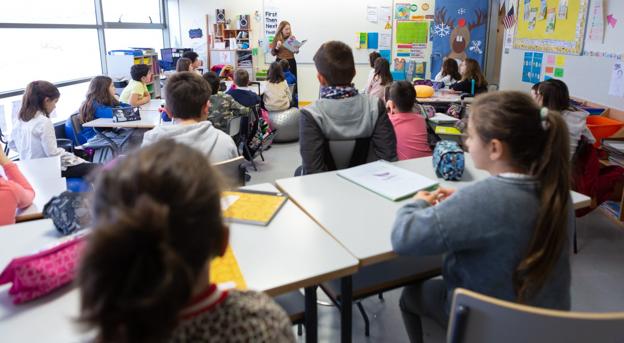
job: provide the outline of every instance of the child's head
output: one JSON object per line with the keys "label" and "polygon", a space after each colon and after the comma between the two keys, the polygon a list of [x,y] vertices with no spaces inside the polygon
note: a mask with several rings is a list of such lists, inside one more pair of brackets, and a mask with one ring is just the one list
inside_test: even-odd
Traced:
{"label": "child's head", "polygon": [[443,63],[442,66],[442,76],[451,76],[451,78],[455,80],[459,80],[461,79],[461,75],[459,72],[459,68],[456,60],[452,58],[446,58]]}
{"label": "child's head", "polygon": [[554,111],[564,111],[570,109],[570,99],[568,87],[563,81],[556,79],[550,79],[539,83],[537,99],[540,104]]}
{"label": "child's head", "polygon": [[136,64],[131,67],[131,69],[130,73],[133,80],[145,83],[147,83],[151,81],[151,74],[152,76],[151,68],[149,65],[145,64]]}
{"label": "child's head", "polygon": [[380,57],[380,58],[376,59],[374,66],[374,75],[381,80],[381,84],[386,85],[392,82],[393,78],[390,69],[390,65],[389,61],[384,58]]}
{"label": "child's head", "polygon": [[193,72],[180,72],[172,75],[168,78],[165,92],[167,113],[173,118],[203,120],[207,119],[209,108],[209,100],[212,93],[211,87],[205,79]]}
{"label": "child's head", "polygon": [[519,302],[526,302],[541,288],[553,267],[559,259],[562,249],[568,249],[566,245],[570,182],[569,155],[569,137],[566,125],[560,114],[538,106],[527,94],[520,92],[496,92],[477,97],[470,110],[467,145],[476,167],[496,173],[507,171],[532,175],[538,182],[539,213],[527,252],[517,267],[513,277],[513,282]]}
{"label": "child's head", "polygon": [[176,65],[176,72],[187,71],[192,71],[192,67],[191,66],[192,62],[190,59],[182,57],[183,58],[179,58]]}
{"label": "child's head", "polygon": [[81,296],[81,321],[98,332],[98,341],[113,342],[136,342],[163,341],[175,327],[181,311],[190,301],[195,293],[208,285],[209,263],[212,258],[223,254],[227,246],[229,233],[222,220],[219,183],[216,173],[204,155],[186,145],[169,140],[164,140],[133,153],[99,175],[94,192],[94,226],[77,275]]}
{"label": "child's head", "polygon": [[235,71],[234,76],[234,82],[237,87],[247,87],[249,86],[250,78],[248,71],[245,69],[240,68]]}
{"label": "child's head", "polygon": [[541,103],[541,101],[539,97],[539,87],[541,83],[542,82],[538,82],[534,84],[533,84],[531,88],[531,97],[536,101],[539,103]]}
{"label": "child's head", "polygon": [[381,57],[380,53],[376,51],[374,51],[369,54],[369,63],[371,68],[374,68],[376,60]]}
{"label": "child's head", "polygon": [[318,74],[317,76],[322,86],[350,86],[356,73],[354,59],[352,49],[345,43],[338,41],[330,41],[323,44],[316,53],[313,58]]}
{"label": "child's head", "polygon": [[476,87],[483,87],[487,86],[487,82],[482,72],[478,62],[475,59],[467,58],[461,63],[460,67],[460,71],[462,76],[462,80],[475,80]]}
{"label": "child's head", "polygon": [[208,83],[210,85],[211,91],[211,95],[217,94],[219,90],[221,81],[218,76],[215,72],[207,72],[202,75],[202,76]]}
{"label": "child's head", "polygon": [[411,113],[416,100],[416,93],[414,87],[410,82],[406,81],[394,81],[388,88],[387,102],[387,106],[391,111],[393,113]]}
{"label": "child's head", "polygon": [[284,81],[285,79],[284,73],[281,67],[279,62],[272,62],[269,67],[267,75],[267,78],[268,82],[273,83],[280,83]]}
{"label": "child's head", "polygon": [[290,71],[290,66],[288,60],[282,59],[278,61],[284,73]]}
{"label": "child's head", "polygon": [[198,58],[199,56],[196,52],[190,51],[183,54],[183,58],[186,58],[190,60],[191,62],[191,66],[193,70],[199,68],[201,65],[201,60]]}
{"label": "child's head", "polygon": [[107,76],[102,75],[94,77],[91,81],[87,92],[86,99],[80,107],[79,112],[83,123],[93,120],[95,111],[94,104],[96,102],[102,105],[109,106],[115,106],[119,105],[119,101],[115,97],[115,88],[112,79]]}
{"label": "child's head", "polygon": [[22,98],[22,104],[18,115],[19,119],[25,122],[29,121],[35,116],[38,111],[49,117],[56,107],[56,104],[60,96],[58,88],[48,81],[38,80],[40,81],[33,81],[27,86]]}

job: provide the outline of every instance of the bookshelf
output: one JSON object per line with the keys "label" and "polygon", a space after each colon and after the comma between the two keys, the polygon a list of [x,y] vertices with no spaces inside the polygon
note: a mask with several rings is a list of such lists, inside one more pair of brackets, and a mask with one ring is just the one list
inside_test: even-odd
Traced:
{"label": "bookshelf", "polygon": [[[213,65],[228,64],[234,66],[235,69],[243,69],[247,70],[250,76],[250,81],[255,80],[254,69],[253,52],[251,46],[251,39],[252,29],[231,29],[229,24],[221,23],[216,23],[212,25],[211,39],[209,39],[208,50],[209,70]],[[209,19],[206,15],[207,27],[211,27],[209,24]]]}
{"label": "bookshelf", "polygon": [[162,94],[160,80],[160,67],[158,59],[158,54],[152,49],[133,49],[131,50],[114,50],[109,52],[107,56],[107,62],[108,74],[114,81],[125,80],[131,80],[130,70],[133,64],[146,64],[151,66],[153,75],[152,82],[146,84],[152,98],[160,98]]}

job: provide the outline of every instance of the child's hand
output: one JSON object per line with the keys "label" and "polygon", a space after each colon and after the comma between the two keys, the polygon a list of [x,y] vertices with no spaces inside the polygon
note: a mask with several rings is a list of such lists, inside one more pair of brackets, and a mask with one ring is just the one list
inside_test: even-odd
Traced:
{"label": "child's hand", "polygon": [[276,45],[275,46],[276,49],[278,49],[282,46],[282,42],[281,41],[277,41]]}
{"label": "child's hand", "polygon": [[0,166],[3,166],[11,162],[8,158],[4,152],[4,151],[1,147],[0,149]]}
{"label": "child's hand", "polygon": [[413,200],[423,200],[427,202],[431,205],[435,205],[442,201],[446,200],[449,197],[455,192],[455,190],[441,187],[433,192],[423,191],[419,192],[414,196]]}

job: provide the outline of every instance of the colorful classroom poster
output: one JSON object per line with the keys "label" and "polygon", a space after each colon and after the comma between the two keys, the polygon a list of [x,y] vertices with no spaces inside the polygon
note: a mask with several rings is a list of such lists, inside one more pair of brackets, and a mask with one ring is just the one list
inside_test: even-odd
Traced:
{"label": "colorful classroom poster", "polygon": [[389,49],[385,50],[380,50],[379,52],[381,56],[382,57],[389,61],[391,61],[391,50]]}
{"label": "colorful classroom poster", "polygon": [[391,7],[389,6],[381,6],[379,12],[379,21],[382,22],[389,22],[392,20],[392,16]]}
{"label": "colorful classroom poster", "polygon": [[387,49],[391,49],[392,43],[391,34],[389,33],[381,33],[379,36],[379,49],[385,50]]}
{"label": "colorful classroom poster", "polygon": [[429,23],[425,21],[400,21],[397,23],[396,34],[396,44],[425,44],[428,42],[429,30]]}
{"label": "colorful classroom poster", "polygon": [[524,57],[524,59],[522,71],[522,81],[528,83],[532,83],[532,67],[533,53],[531,52],[525,52]]}
{"label": "colorful classroom poster", "polygon": [[360,32],[358,33],[359,41],[359,46],[358,44],[359,49],[367,49],[368,45],[367,39],[368,37],[368,33],[364,32]]}
{"label": "colorful classroom poster", "polygon": [[409,20],[410,16],[410,8],[411,4],[407,3],[399,3],[395,4],[395,20]]}
{"label": "colorful classroom poster", "polygon": [[613,96],[624,97],[624,68],[622,62],[616,62],[613,67],[610,85],[609,90],[609,95]]}
{"label": "colorful classroom poster", "polygon": [[542,20],[546,19],[547,11],[547,0],[540,0],[540,5],[537,17],[538,20]]}
{"label": "colorful classroom poster", "polygon": [[375,32],[369,32],[367,36],[367,48],[377,50],[379,47],[379,33]]}
{"label": "colorful classroom poster", "polygon": [[530,6],[531,0],[524,0],[524,19],[525,21],[529,21],[529,16],[531,11],[531,7]]}
{"label": "colorful classroom poster", "polygon": [[564,76],[564,70],[565,69],[559,67],[555,68],[554,75],[557,78],[563,78]]}
{"label": "colorful classroom poster", "polygon": [[268,53],[268,44],[271,44],[276,33],[279,22],[278,21],[278,9],[275,7],[265,7],[264,12],[264,26],[265,36],[268,42],[266,49]]}
{"label": "colorful classroom poster", "polygon": [[557,55],[555,65],[558,67],[564,67],[565,65],[565,59],[566,59],[564,55]]}
{"label": "colorful classroom poster", "polygon": [[555,31],[556,19],[556,12],[555,8],[549,8],[547,11],[547,19],[545,32],[548,33],[552,33]]}
{"label": "colorful classroom poster", "polygon": [[542,67],[543,57],[543,53],[534,52],[533,56],[531,74],[531,83],[539,83],[541,80]]}
{"label": "colorful classroom poster", "polygon": [[538,9],[536,8],[531,8],[529,16],[528,29],[530,31],[534,31],[537,24],[537,15]]}
{"label": "colorful classroom poster", "polygon": [[589,30],[589,40],[601,43],[603,43],[604,39],[605,23],[604,19],[604,15],[603,0],[593,0],[591,3],[590,11],[589,15],[590,19],[588,30]]}

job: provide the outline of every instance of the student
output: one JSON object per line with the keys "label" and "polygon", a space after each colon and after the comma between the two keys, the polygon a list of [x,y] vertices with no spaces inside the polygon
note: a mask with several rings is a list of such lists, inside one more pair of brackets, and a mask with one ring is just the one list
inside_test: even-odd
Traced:
{"label": "student", "polygon": [[587,111],[571,106],[569,93],[567,85],[559,79],[550,79],[540,83],[538,89],[537,102],[546,107],[552,111],[558,111],[563,117],[568,127],[570,147],[569,145],[570,158],[574,157],[578,145],[583,135],[591,145],[596,141],[586,123],[586,118],[590,115]]}
{"label": "student", "polygon": [[[123,103],[118,101],[115,96],[115,88],[112,79],[107,76],[97,76],[91,80],[87,93],[86,99],[79,108],[80,119],[83,124],[100,118],[113,118],[113,107],[122,106],[130,106],[129,104]],[[77,140],[82,144],[98,138],[96,132],[93,128],[87,127],[83,127],[82,131],[78,135]],[[105,133],[109,138],[123,138],[123,135],[119,135],[111,131]],[[71,118],[67,120],[71,123]]]}
{"label": "student", "polygon": [[539,87],[541,83],[542,82],[538,82],[534,84],[533,84],[531,88],[531,97],[536,101],[541,104],[541,100],[539,100]]}
{"label": "student", "polygon": [[415,104],[416,94],[414,87],[409,81],[398,81],[391,84],[389,88],[387,106],[389,110],[389,116],[395,131],[397,142],[397,153],[399,160],[403,160],[431,156],[432,152],[428,142],[427,126],[426,119],[434,116],[436,112],[432,106]]}
{"label": "student", "polygon": [[7,225],[15,223],[16,210],[28,207],[32,204],[35,194],[33,188],[19,170],[18,166],[8,159],[3,149],[0,149],[0,169],[3,169],[5,177],[0,176],[0,205],[0,225]]}
{"label": "student", "polygon": [[474,95],[482,93],[487,92],[487,86],[488,84],[485,78],[477,61],[471,58],[467,58],[462,62],[460,66],[460,70],[462,77],[460,81],[454,84],[449,87],[450,89],[458,91],[462,93],[472,93],[472,80],[475,80]]}
{"label": "student", "polygon": [[443,278],[432,279],[404,288],[400,303],[404,322],[411,342],[422,342],[422,330],[420,316],[427,316],[446,328],[454,288],[461,287],[504,300],[540,307],[562,310],[570,310],[570,271],[568,229],[573,226],[574,215],[570,200],[568,142],[565,123],[558,113],[538,106],[527,94],[519,92],[496,92],[479,97],[473,104],[469,119],[467,145],[476,168],[488,171],[492,176],[456,192],[443,188],[433,192],[418,192],[414,201],[398,211],[391,238],[394,251],[400,255],[431,255],[444,254]]}
{"label": "student", "polygon": [[301,111],[300,122],[300,151],[302,159],[302,174],[317,173],[336,169],[334,161],[329,150],[328,140],[356,140],[356,147],[351,160],[353,165],[366,163],[370,152],[378,159],[393,161],[397,160],[396,149],[396,137],[391,123],[386,112],[385,105],[379,98],[359,93],[352,83],[356,72],[353,54],[350,46],[338,41],[330,41],[323,44],[316,53],[313,59],[317,70],[317,77],[321,85],[320,99]]}
{"label": "student", "polygon": [[80,322],[90,329],[94,329],[98,342],[295,342],[290,321],[285,312],[267,295],[253,291],[224,290],[209,282],[211,259],[224,255],[229,242],[229,229],[222,220],[220,187],[216,172],[198,151],[169,139],[133,153],[102,174],[97,182],[94,194],[94,227],[84,252],[78,272],[78,282],[80,294]]}
{"label": "student", "polygon": [[246,107],[253,107],[259,104],[261,100],[259,95],[253,91],[249,89],[249,73],[244,69],[239,69],[235,71],[234,79],[234,83],[236,87],[231,89],[226,92],[228,94],[235,100],[242,105]]}
{"label": "student", "polygon": [[203,78],[207,81],[211,88],[210,105],[208,120],[212,122],[214,127],[224,131],[227,130],[227,124],[232,118],[240,116],[243,113],[248,113],[248,109],[239,103],[230,95],[219,91],[220,85],[220,80],[216,73],[212,72],[203,73]]}
{"label": "student", "polygon": [[383,101],[385,101],[385,91],[386,87],[392,83],[393,79],[392,75],[390,71],[390,64],[385,58],[381,58],[377,58],[375,62],[374,75],[373,79],[366,91],[367,94],[378,97]]}
{"label": "student", "polygon": [[285,79],[289,87],[292,91],[292,106],[298,107],[298,100],[297,83],[297,79],[295,75],[290,71],[290,66],[287,60],[280,60],[279,62],[282,69],[284,73]]}
{"label": "student", "polygon": [[90,163],[57,146],[56,136],[53,124],[49,117],[56,107],[56,103],[60,97],[60,93],[56,86],[46,81],[33,81],[27,86],[22,99],[22,106],[18,114],[18,120],[12,130],[10,147],[19,153],[20,159],[26,160],[57,156],[61,158],[61,173],[63,177],[72,178],[81,178],[87,175],[99,165]]}
{"label": "student", "polygon": [[132,79],[122,92],[120,96],[120,101],[129,104],[134,107],[137,107],[149,103],[151,100],[151,96],[147,88],[146,84],[152,81],[152,73],[150,65],[142,64],[136,64],[131,67],[131,75]]}
{"label": "student", "polygon": [[263,95],[264,107],[269,111],[281,111],[289,109],[292,98],[290,90],[287,83],[282,69],[279,62],[272,62],[268,71],[266,88]]}
{"label": "student", "polygon": [[191,67],[190,71],[195,71],[202,66],[202,62],[199,58],[199,56],[196,52],[192,51],[188,51],[183,54],[183,58],[188,58],[191,62],[190,68]]}
{"label": "student", "polygon": [[234,158],[238,156],[237,148],[232,138],[222,131],[215,128],[210,121],[207,121],[210,104],[209,100],[212,93],[210,86],[202,77],[192,72],[179,72],[170,76],[168,80],[165,94],[166,98],[166,109],[173,122],[173,125],[160,125],[145,133],[142,146],[150,145],[164,139],[172,139],[180,143],[186,144],[200,151],[214,163]]}
{"label": "student", "polygon": [[176,72],[187,71],[193,71],[192,62],[190,59],[182,57],[183,58],[179,58],[176,65]]}
{"label": "student", "polygon": [[457,82],[462,78],[459,72],[459,68],[456,60],[452,58],[446,58],[443,63],[442,68],[438,74],[435,77],[434,81],[439,82],[443,82],[446,88],[453,84]]}
{"label": "student", "polygon": [[373,79],[375,75],[375,61],[379,58],[381,57],[380,53],[376,51],[374,51],[369,54],[369,62],[371,69],[368,76],[366,84],[364,90],[368,89],[373,81]]}

